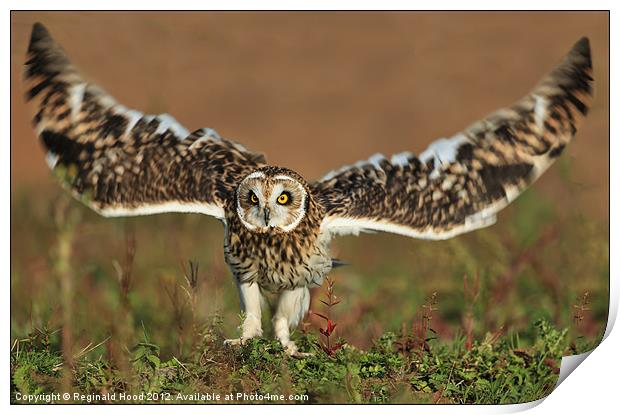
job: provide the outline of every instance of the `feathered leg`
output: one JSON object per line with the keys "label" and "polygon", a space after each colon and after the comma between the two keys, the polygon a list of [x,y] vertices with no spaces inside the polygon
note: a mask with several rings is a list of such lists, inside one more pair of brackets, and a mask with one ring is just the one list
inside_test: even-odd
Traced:
{"label": "feathered leg", "polygon": [[261,295],[259,287],[257,283],[237,283],[241,302],[241,307],[245,314],[245,318],[241,326],[242,334],[240,338],[234,339],[226,339],[224,344],[235,345],[243,344],[243,342],[254,337],[262,335],[261,318]]}
{"label": "feathered leg", "polygon": [[290,330],[296,328],[308,310],[310,303],[310,294],[307,287],[301,287],[291,290],[286,290],[281,293],[278,299],[276,310],[272,320],[276,337],[279,339],[287,353],[292,356],[301,357],[312,355],[309,353],[303,353],[299,352],[294,342],[290,340]]}

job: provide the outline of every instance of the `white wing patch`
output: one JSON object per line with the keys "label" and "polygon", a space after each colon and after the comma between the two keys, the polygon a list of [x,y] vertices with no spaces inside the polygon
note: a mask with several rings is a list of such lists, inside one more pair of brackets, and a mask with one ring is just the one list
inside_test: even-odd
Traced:
{"label": "white wing patch", "polygon": [[138,122],[145,115],[140,112],[136,110],[129,109],[122,105],[118,104],[114,108],[116,114],[126,117],[127,121],[127,126],[123,135],[127,136],[133,129]]}
{"label": "white wing patch", "polygon": [[213,138],[217,140],[221,140],[221,136],[217,133],[217,131],[211,128],[203,128],[205,135]]}
{"label": "white wing patch", "polygon": [[415,157],[415,155],[411,152],[403,152],[392,155],[391,160],[390,159],[391,164],[398,166],[405,166],[409,164],[411,158]]}
{"label": "white wing patch", "polygon": [[181,125],[175,118],[168,114],[161,114],[156,117],[160,123],[159,124],[155,134],[163,133],[169,130],[176,136],[181,140],[185,138],[190,135],[190,132]]}
{"label": "white wing patch", "polygon": [[87,84],[85,83],[81,83],[74,85],[70,88],[69,97],[69,105],[71,109],[71,119],[73,123],[77,122],[79,112],[80,112]]}
{"label": "white wing patch", "polygon": [[[453,163],[456,159],[459,147],[464,143],[469,141],[466,135],[459,133],[450,138],[441,138],[433,142],[429,146],[424,152],[420,154],[419,159],[421,162],[426,163],[433,159],[435,160],[434,169],[429,173],[429,178],[432,179],[439,177],[441,166]],[[376,153],[366,160],[361,160],[356,162],[352,165],[347,165],[332,171],[323,176],[319,181],[327,181],[344,172],[352,168],[362,168],[367,165],[371,165],[377,170],[382,171],[381,162],[388,159],[382,154]],[[410,152],[402,152],[393,155],[390,160],[391,164],[397,166],[404,166],[409,164],[411,158],[416,156]]]}
{"label": "white wing patch", "polygon": [[[121,104],[113,103],[111,109],[115,114],[125,117],[127,121],[127,125],[125,129],[124,136],[128,136],[139,121],[143,119],[146,123],[156,120],[160,122],[154,134],[161,134],[170,131],[181,141],[189,136],[190,132],[179,123],[175,118],[170,115],[165,113],[156,115],[146,114],[136,110],[130,109]],[[71,104],[72,112],[79,112],[81,105],[81,101],[78,102],[78,97],[79,91],[76,87],[82,85],[82,99],[86,83],[74,87],[75,91],[71,96]]]}
{"label": "white wing patch", "polygon": [[386,160],[385,156],[383,154],[377,153],[369,157],[368,161],[362,163],[362,165],[369,164],[371,164],[376,169],[380,171],[384,171],[380,164],[381,161]]}
{"label": "white wing patch", "polygon": [[485,216],[478,214],[467,218],[464,224],[453,228],[447,231],[434,230],[418,231],[408,226],[396,224],[388,221],[375,220],[364,218],[332,217],[326,217],[321,226],[322,232],[326,232],[333,236],[338,235],[357,235],[361,232],[376,231],[380,231],[398,234],[414,238],[430,240],[445,240],[461,234],[493,225],[496,221],[496,216],[492,214]]}
{"label": "white wing patch", "polygon": [[198,213],[213,216],[219,219],[224,219],[225,215],[223,208],[213,204],[199,203],[167,202],[158,204],[146,204],[135,208],[123,207],[108,207],[101,209],[92,206],[101,216],[110,217],[137,216],[149,215],[172,212],[183,213]]}
{"label": "white wing patch", "polygon": [[439,139],[430,144],[430,145],[425,151],[420,154],[419,158],[422,163],[427,163],[432,159],[434,159],[434,167],[429,176],[430,180],[439,177],[440,171],[440,167],[454,162],[456,159],[458,148],[464,143],[468,141],[468,139],[464,134],[460,133],[448,139],[444,138]]}
{"label": "white wing patch", "polygon": [[46,163],[48,164],[49,168],[53,170],[55,167],[59,159],[58,155],[50,151],[49,150],[46,154]]}
{"label": "white wing patch", "polygon": [[386,160],[385,155],[378,153],[376,153],[366,160],[360,160],[356,162],[352,165],[347,165],[340,168],[336,170],[331,171],[321,178],[320,181],[326,181],[331,179],[339,174],[348,170],[352,168],[362,168],[367,165],[372,165],[375,169],[379,171],[384,171],[380,164],[381,161]]}
{"label": "white wing patch", "polygon": [[547,100],[543,97],[539,95],[535,95],[535,102],[534,111],[536,126],[538,127],[539,131],[543,131],[544,125],[544,121],[547,115]]}

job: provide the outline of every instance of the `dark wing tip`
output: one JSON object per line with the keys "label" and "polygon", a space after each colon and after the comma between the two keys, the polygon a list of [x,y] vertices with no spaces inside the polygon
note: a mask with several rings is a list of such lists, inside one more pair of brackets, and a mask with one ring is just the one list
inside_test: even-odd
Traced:
{"label": "dark wing tip", "polygon": [[[557,87],[564,89],[568,89],[572,94],[579,93],[584,94],[580,98],[582,101],[593,95],[593,76],[590,43],[588,37],[582,37],[573,46],[561,62],[550,73],[542,82],[548,86]],[[584,107],[585,111],[580,111],[585,115],[589,103]],[[580,108],[583,106],[578,104]]]}
{"label": "dark wing tip", "polygon": [[37,21],[33,26],[32,30],[29,44],[28,51],[31,52],[35,50],[37,44],[43,40],[51,39],[51,35],[44,25]]}
{"label": "dark wing tip", "polygon": [[583,36],[573,45],[572,50],[581,54],[585,56],[589,56],[590,54],[590,44],[589,39],[587,36]]}
{"label": "dark wing tip", "polygon": [[573,46],[569,55],[572,56],[583,58],[589,68],[592,66],[590,45],[589,38],[584,36],[576,42]]}
{"label": "dark wing tip", "polygon": [[52,37],[44,25],[38,22],[33,25],[25,63],[25,70],[23,80],[29,81],[33,78],[43,78],[48,83],[39,83],[37,88],[44,88],[49,85],[49,82],[59,74],[70,70],[75,71],[75,68],[71,69],[71,64],[63,49]]}

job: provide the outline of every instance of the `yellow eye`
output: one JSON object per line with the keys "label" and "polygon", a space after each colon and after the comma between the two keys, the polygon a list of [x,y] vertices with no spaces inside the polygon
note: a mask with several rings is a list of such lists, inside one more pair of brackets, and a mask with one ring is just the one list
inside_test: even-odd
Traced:
{"label": "yellow eye", "polygon": [[257,197],[254,193],[251,193],[250,198],[251,203],[256,204],[254,205],[258,204],[259,201]]}
{"label": "yellow eye", "polygon": [[284,205],[289,201],[289,197],[286,193],[282,193],[278,198],[277,201],[279,204]]}

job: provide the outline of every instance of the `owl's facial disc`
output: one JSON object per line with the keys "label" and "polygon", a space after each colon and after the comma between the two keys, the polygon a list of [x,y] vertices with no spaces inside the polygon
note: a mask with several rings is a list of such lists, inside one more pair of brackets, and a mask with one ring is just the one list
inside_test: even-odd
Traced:
{"label": "owl's facial disc", "polygon": [[302,184],[290,176],[285,175],[267,176],[264,172],[258,171],[249,175],[242,181],[237,190],[237,213],[242,223],[247,229],[261,233],[274,231],[289,232],[296,228],[306,214],[306,200],[308,196],[306,191]]}

